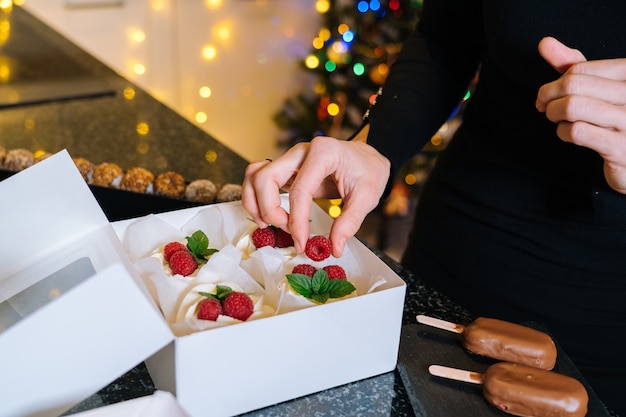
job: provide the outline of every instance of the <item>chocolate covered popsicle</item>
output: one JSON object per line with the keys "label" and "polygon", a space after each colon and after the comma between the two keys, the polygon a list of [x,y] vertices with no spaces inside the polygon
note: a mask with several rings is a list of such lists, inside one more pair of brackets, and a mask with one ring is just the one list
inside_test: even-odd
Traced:
{"label": "chocolate covered popsicle", "polygon": [[432,375],[477,384],[482,384],[484,397],[491,404],[501,410],[513,415],[525,417],[583,417],[587,414],[588,406],[588,394],[584,387],[578,380],[562,374],[533,367],[505,362],[499,362],[489,367],[484,374],[437,365],[431,365],[428,370]]}
{"label": "chocolate covered popsicle", "polygon": [[480,355],[508,362],[512,362],[543,369],[549,370],[553,369],[556,363],[557,353],[555,343],[549,335],[543,332],[521,325],[501,320],[481,317],[477,319],[472,323],[466,326],[418,314],[417,319],[420,323],[461,334],[463,338],[463,346],[470,352]]}

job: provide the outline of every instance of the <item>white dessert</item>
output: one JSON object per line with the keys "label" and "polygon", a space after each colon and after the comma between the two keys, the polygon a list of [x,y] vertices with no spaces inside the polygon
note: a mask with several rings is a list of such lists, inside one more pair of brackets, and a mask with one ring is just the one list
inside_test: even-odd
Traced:
{"label": "white dessert", "polygon": [[[217,285],[227,286],[235,291],[242,292],[241,288],[236,284],[228,282],[222,282],[218,284],[205,283],[194,286],[185,296],[182,300],[179,307],[176,318],[176,322],[188,320],[197,320],[197,312],[198,304],[206,298],[201,292],[215,294]],[[253,294],[248,294],[252,300],[254,305],[254,311],[247,321],[270,316],[274,314],[274,309],[270,306],[263,303],[264,297]],[[241,321],[225,315],[219,315],[216,322],[227,324],[233,324]]]}

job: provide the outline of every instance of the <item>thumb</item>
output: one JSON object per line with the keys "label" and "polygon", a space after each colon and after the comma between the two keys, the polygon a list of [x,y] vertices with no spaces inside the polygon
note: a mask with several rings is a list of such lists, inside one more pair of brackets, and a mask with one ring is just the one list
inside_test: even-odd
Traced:
{"label": "thumb", "polygon": [[545,37],[538,43],[538,49],[540,54],[551,66],[561,74],[568,70],[571,65],[587,60],[579,50],[570,48],[565,45],[553,37]]}

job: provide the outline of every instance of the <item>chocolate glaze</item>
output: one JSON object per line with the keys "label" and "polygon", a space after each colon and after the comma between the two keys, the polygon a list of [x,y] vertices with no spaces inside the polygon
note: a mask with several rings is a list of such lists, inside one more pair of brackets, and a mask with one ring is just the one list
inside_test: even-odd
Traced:
{"label": "chocolate glaze", "polygon": [[550,336],[542,332],[522,325],[491,318],[478,318],[463,330],[463,346],[473,353],[501,360],[549,370],[553,368],[556,362],[557,352],[554,342]]}
{"label": "chocolate glaze", "polygon": [[501,410],[513,415],[527,417],[585,417],[588,407],[588,395],[584,387],[578,380],[562,374],[518,364],[502,362],[490,366],[483,376],[483,393],[487,401]]}

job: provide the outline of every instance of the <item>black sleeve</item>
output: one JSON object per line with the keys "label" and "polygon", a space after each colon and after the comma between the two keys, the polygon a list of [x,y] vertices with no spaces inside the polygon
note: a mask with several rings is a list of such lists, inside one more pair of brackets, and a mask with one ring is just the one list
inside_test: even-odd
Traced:
{"label": "black sleeve", "polygon": [[370,132],[366,141],[391,161],[391,181],[400,167],[418,153],[450,115],[463,96],[478,68],[483,48],[482,0],[425,0],[416,30],[406,41],[393,65],[380,95],[369,112]]}

